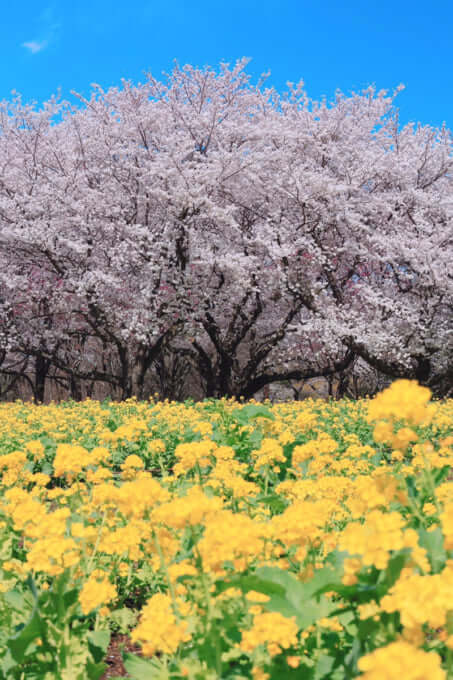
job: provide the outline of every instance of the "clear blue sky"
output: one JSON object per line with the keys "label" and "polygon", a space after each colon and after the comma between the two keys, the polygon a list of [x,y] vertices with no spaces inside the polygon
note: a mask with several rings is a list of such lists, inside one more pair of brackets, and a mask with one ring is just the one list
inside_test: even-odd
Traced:
{"label": "clear blue sky", "polygon": [[282,90],[287,81],[304,80],[308,96],[332,98],[337,87],[346,93],[374,84],[379,88],[391,89],[401,83],[407,87],[397,98],[402,121],[416,121],[437,126],[444,122],[453,129],[453,0],[296,0],[125,0],[55,0],[51,2],[36,0],[8,1],[3,2],[0,23],[0,99],[9,99],[14,88],[27,99],[45,100],[60,87],[65,98],[72,88],[87,95],[91,83],[96,82],[104,86],[119,85],[121,77],[138,82],[149,69],[157,76],[164,70],[171,70],[173,61],[214,66],[223,60],[232,63],[244,55],[252,59],[248,69],[255,76],[267,70],[271,71],[270,83]]}

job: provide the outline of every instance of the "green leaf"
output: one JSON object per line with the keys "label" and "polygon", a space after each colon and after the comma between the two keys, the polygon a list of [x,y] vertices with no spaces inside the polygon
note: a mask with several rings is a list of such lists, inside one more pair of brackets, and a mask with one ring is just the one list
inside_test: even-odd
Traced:
{"label": "green leaf", "polygon": [[45,624],[41,619],[37,610],[34,610],[32,616],[26,625],[12,638],[7,641],[7,645],[14,660],[20,663],[24,660],[28,648],[31,643],[42,637],[45,630]]}
{"label": "green leaf", "polygon": [[333,666],[335,662],[335,658],[329,655],[323,654],[316,662],[315,670],[315,674],[314,676],[315,680],[322,680],[322,678],[331,678],[331,674]]}
{"label": "green leaf", "polygon": [[121,633],[127,633],[130,628],[136,623],[137,619],[137,612],[127,607],[123,607],[109,613],[109,621],[113,623],[117,626]]}
{"label": "green leaf", "polygon": [[327,616],[335,609],[335,605],[322,595],[323,591],[331,588],[332,582],[340,582],[342,555],[334,557],[336,564],[320,569],[308,583],[301,583],[294,575],[277,567],[263,567],[257,570],[255,574],[235,578],[217,583],[217,594],[231,587],[238,587],[245,593],[252,590],[268,595],[270,600],[262,605],[266,610],[278,612],[287,617],[295,617],[298,624],[301,628],[306,628],[314,623],[317,619]]}
{"label": "green leaf", "polygon": [[26,582],[32,594],[35,601],[39,600],[38,599],[38,592],[33,578],[31,574],[29,574],[27,578]]}
{"label": "green leaf", "polygon": [[427,550],[429,559],[434,573],[438,573],[444,565],[447,557],[444,545],[444,537],[441,528],[438,527],[430,532],[423,528],[419,529],[419,542],[421,546]]}
{"label": "green leaf", "polygon": [[9,606],[9,607],[15,611],[23,613],[24,609],[26,605],[24,595],[16,589],[14,589],[7,592],[3,595],[5,601]]}
{"label": "green leaf", "polygon": [[334,553],[327,558],[327,566],[316,571],[311,579],[304,583],[300,582],[295,576],[288,572],[275,567],[263,567],[257,570],[256,574],[263,578],[268,579],[281,584],[285,588],[296,589],[298,595],[303,593],[304,599],[314,598],[318,598],[325,590],[329,590],[332,583],[338,582],[341,583],[341,578],[343,574],[343,561],[344,557],[342,553]]}
{"label": "green leaf", "polygon": [[107,668],[107,664],[103,662],[98,663],[94,663],[87,659],[86,671],[88,680],[99,680]]}
{"label": "green leaf", "polygon": [[253,574],[229,579],[227,582],[222,580],[217,582],[217,595],[230,588],[231,587],[238,587],[245,593],[252,590],[268,595],[284,595],[285,590],[283,586],[273,581],[265,579]]}
{"label": "green leaf", "polygon": [[347,674],[346,677],[356,677],[357,673],[357,662],[362,653],[362,643],[359,638],[355,638],[352,644],[352,646],[349,652],[345,658],[345,669]]}
{"label": "green leaf", "polygon": [[68,609],[76,602],[78,598],[79,590],[76,588],[70,590],[64,594],[63,599],[64,605],[66,609]]}
{"label": "green leaf", "polygon": [[242,423],[246,423],[257,418],[262,417],[272,420],[276,419],[274,415],[269,409],[264,406],[251,404],[238,409],[233,410],[231,415],[237,420]]}
{"label": "green leaf", "polygon": [[267,504],[274,514],[278,514],[284,511],[288,507],[288,503],[286,499],[278,494],[276,493],[266,495],[258,496],[255,499],[262,503]]}
{"label": "green leaf", "polygon": [[252,449],[256,449],[260,447],[261,445],[263,436],[261,430],[257,429],[250,433],[250,434],[247,439],[247,443],[250,448]]}
{"label": "green leaf", "polygon": [[272,680],[314,680],[314,673],[313,662],[307,658],[301,658],[301,665],[296,669],[289,668],[285,659],[282,658],[275,661],[272,668],[271,677]]}
{"label": "green leaf", "polygon": [[5,535],[0,545],[0,562],[6,561],[10,559],[12,555],[13,541],[13,535],[7,536]]}
{"label": "green leaf", "polygon": [[161,665],[157,662],[152,660],[146,660],[134,655],[128,653],[123,655],[124,663],[126,670],[133,680],[156,680],[161,673],[162,669]]}
{"label": "green leaf", "polygon": [[399,578],[401,571],[405,565],[407,561],[408,556],[410,552],[408,548],[403,550],[399,551],[392,556],[389,562],[385,571],[385,583],[387,588],[391,588]]}
{"label": "green leaf", "polygon": [[15,667],[17,667],[16,661],[12,657],[10,650],[7,650],[3,656],[0,663],[0,667],[4,675],[0,676],[3,680],[3,677],[7,678],[11,677],[10,671]]}
{"label": "green leaf", "polygon": [[97,631],[92,631],[87,634],[88,645],[95,662],[98,663],[104,658],[108,648],[110,641],[110,630],[99,630]]}
{"label": "green leaf", "polygon": [[319,571],[309,583],[299,582],[296,577],[288,572],[275,567],[264,567],[257,570],[257,576],[265,583],[280,586],[284,592],[272,592],[268,586],[266,592],[258,585],[251,588],[260,592],[264,592],[270,596],[270,600],[263,605],[266,610],[278,612],[287,617],[295,616],[298,624],[301,628],[306,628],[322,617],[328,616],[336,606],[321,595],[317,595],[317,591],[322,585],[333,577],[333,571],[327,568]]}

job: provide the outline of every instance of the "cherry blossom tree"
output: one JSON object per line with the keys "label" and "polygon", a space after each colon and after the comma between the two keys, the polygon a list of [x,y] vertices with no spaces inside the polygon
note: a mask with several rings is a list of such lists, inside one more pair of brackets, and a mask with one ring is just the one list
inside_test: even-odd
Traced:
{"label": "cherry blossom tree", "polygon": [[46,380],[61,381],[78,399],[81,382],[102,383],[119,396],[145,396],[146,385],[163,385],[170,370],[180,382],[197,377],[199,393],[207,396],[240,395],[250,397],[272,382],[342,374],[361,362],[389,377],[415,377],[443,395],[453,387],[453,279],[449,266],[453,250],[452,141],[449,130],[399,122],[394,95],[369,89],[349,96],[338,93],[333,103],[310,101],[300,83],[281,95],[261,81],[252,85],[243,59],[232,67],[223,63],[218,70],[177,66],[162,82],[149,75],[143,84],[126,83],[106,91],[98,87],[76,106],[53,99],[39,109],[19,99],[3,103],[0,113],[0,256],[5,265],[0,276],[5,337],[3,375],[31,371],[35,398],[43,400]]}

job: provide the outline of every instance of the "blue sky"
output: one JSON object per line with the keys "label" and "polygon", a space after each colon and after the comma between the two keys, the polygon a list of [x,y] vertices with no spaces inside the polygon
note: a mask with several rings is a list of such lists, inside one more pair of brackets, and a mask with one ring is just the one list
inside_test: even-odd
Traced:
{"label": "blue sky", "polygon": [[254,77],[270,69],[269,82],[282,90],[286,82],[304,80],[308,96],[316,99],[325,95],[331,100],[337,88],[346,93],[374,84],[379,88],[392,90],[401,82],[407,87],[397,98],[402,122],[415,121],[437,126],[444,122],[453,129],[453,4],[451,0],[414,0],[260,0],[144,0],[56,0],[52,1],[26,0],[16,3],[11,0],[2,4],[0,27],[0,99],[10,99],[12,89],[20,92],[26,100],[43,101],[60,88],[64,97],[69,97],[72,89],[87,94],[93,81],[105,86],[119,85],[121,77],[137,82],[144,78],[143,71],[152,71],[157,77],[164,70],[171,70],[174,58],[181,63],[216,66],[221,60],[233,63],[243,55],[252,59],[248,69]]}

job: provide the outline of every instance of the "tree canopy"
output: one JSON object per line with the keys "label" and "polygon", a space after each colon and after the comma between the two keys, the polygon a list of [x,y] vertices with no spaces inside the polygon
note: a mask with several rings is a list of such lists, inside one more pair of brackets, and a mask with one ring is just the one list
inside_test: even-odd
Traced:
{"label": "tree canopy", "polygon": [[252,396],[269,383],[373,369],[388,377],[415,377],[441,396],[453,390],[453,214],[452,137],[450,131],[412,123],[401,126],[393,95],[371,88],[347,96],[339,92],[332,103],[309,100],[301,82],[281,95],[263,81],[252,85],[244,59],[232,66],[221,64],[218,70],[176,66],[162,81],[148,75],[144,83],[105,90],[95,85],[88,100],[80,96],[78,106],[53,98],[40,107],[23,103],[19,97],[0,105],[0,366],[5,394],[20,382],[29,384],[34,397],[43,401],[47,382],[55,381],[77,399],[102,383],[113,396],[144,396],[155,388],[164,396],[189,396],[195,384],[201,396]]}

